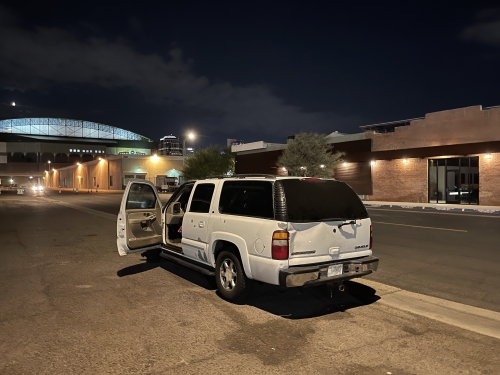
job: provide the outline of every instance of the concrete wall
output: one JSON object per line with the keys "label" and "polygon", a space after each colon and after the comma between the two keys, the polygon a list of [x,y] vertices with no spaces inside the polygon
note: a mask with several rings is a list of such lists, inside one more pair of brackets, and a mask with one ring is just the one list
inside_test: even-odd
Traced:
{"label": "concrete wall", "polygon": [[156,176],[161,175],[165,175],[172,176],[182,170],[183,166],[183,157],[177,156],[167,156],[147,157],[128,156],[128,157],[122,159],[122,174],[138,174],[145,173],[145,179],[154,183],[156,182]]}
{"label": "concrete wall", "polygon": [[[171,175],[176,174],[183,169],[183,157],[161,156],[156,157],[146,156],[114,156],[109,158],[103,158],[101,161],[97,160],[59,169],[46,175],[46,185],[53,187],[61,187],[87,189],[95,190],[99,184],[99,189],[106,190],[122,190],[123,186],[123,174],[145,174],[146,180],[156,182],[156,176],[161,175]],[[113,186],[109,186],[109,176],[113,176]],[[66,179],[66,185],[64,185],[64,179]]]}
{"label": "concrete wall", "polygon": [[377,134],[370,132],[367,133],[367,138],[373,139],[372,147],[372,151],[378,151],[404,149],[426,147],[496,141],[500,140],[500,108],[494,108],[482,110],[481,106],[469,107],[437,112],[426,114],[425,118],[420,120],[413,120],[409,126],[396,127],[394,133]]}
{"label": "concrete wall", "polygon": [[64,143],[36,142],[7,142],[7,146],[6,151],[9,152],[46,152],[55,154],[58,153],[70,153],[69,149],[80,149],[82,154],[84,149],[88,150],[92,150],[91,154],[92,153],[97,150],[105,151],[106,149],[105,145],[99,145],[76,143],[70,143],[72,142]]}
{"label": "concrete wall", "polygon": [[121,180],[122,172],[122,160],[121,158],[119,159],[108,159],[109,161],[109,175],[112,176],[113,180],[113,185],[108,188],[111,190],[121,190],[122,188],[122,178]]}
{"label": "concrete wall", "polygon": [[7,151],[6,144],[7,146],[6,142],[0,142],[0,164],[7,163],[7,157],[6,153]]}

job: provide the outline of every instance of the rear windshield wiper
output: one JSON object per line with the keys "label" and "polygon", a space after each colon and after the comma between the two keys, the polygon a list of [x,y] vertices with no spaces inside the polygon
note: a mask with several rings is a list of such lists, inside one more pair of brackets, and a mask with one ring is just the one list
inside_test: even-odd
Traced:
{"label": "rear windshield wiper", "polygon": [[347,221],[338,225],[339,230],[342,226],[346,225],[349,225],[356,224],[356,221],[354,220],[350,220],[352,221]]}

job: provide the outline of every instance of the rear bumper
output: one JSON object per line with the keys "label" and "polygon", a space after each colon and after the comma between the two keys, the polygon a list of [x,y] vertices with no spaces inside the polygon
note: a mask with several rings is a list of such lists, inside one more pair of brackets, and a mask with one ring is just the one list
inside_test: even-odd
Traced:
{"label": "rear bumper", "polygon": [[[293,266],[279,272],[279,285],[285,287],[311,286],[325,284],[331,282],[338,282],[360,277],[365,276],[377,270],[379,259],[372,256],[353,259],[334,261],[318,265]],[[343,271],[341,275],[327,277],[328,266],[342,264]]]}

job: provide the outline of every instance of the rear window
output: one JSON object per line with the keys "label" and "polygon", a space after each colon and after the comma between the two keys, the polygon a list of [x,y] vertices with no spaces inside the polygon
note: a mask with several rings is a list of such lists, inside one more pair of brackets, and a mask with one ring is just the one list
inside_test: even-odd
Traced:
{"label": "rear window", "polygon": [[334,180],[304,179],[285,179],[280,181],[283,186],[286,202],[288,221],[293,222],[339,221],[339,220],[360,219],[369,218],[366,208],[355,192],[346,183]]}
{"label": "rear window", "polygon": [[219,212],[225,214],[273,219],[274,218],[273,201],[273,186],[271,182],[267,181],[249,181],[243,180],[241,181],[225,181],[222,188],[219,205]]}

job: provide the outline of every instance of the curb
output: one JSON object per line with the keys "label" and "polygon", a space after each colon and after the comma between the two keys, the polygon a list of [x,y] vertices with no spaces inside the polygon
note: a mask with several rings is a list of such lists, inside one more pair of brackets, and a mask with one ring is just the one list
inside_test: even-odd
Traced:
{"label": "curb", "polygon": [[377,208],[387,208],[410,209],[419,209],[427,211],[440,211],[453,212],[476,213],[482,213],[495,214],[500,215],[500,209],[471,208],[442,207],[417,206],[412,205],[398,204],[372,204],[363,202],[366,207]]}

